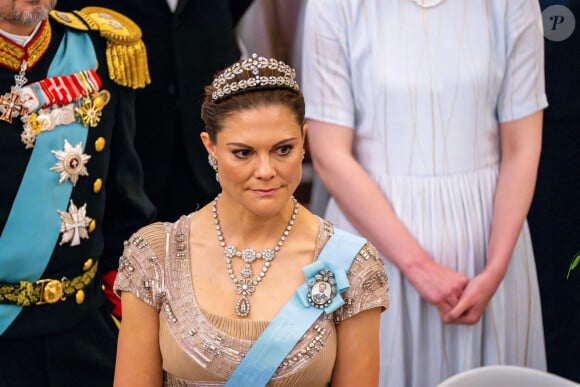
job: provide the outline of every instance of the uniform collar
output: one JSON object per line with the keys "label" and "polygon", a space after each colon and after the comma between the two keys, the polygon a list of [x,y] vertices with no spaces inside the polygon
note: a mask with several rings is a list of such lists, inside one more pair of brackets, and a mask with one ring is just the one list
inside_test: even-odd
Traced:
{"label": "uniform collar", "polygon": [[19,71],[22,61],[26,60],[28,69],[33,67],[42,57],[47,50],[49,46],[51,38],[51,27],[47,18],[41,22],[40,27],[33,38],[28,41],[24,47],[6,37],[0,34],[0,66],[7,68],[14,71]]}

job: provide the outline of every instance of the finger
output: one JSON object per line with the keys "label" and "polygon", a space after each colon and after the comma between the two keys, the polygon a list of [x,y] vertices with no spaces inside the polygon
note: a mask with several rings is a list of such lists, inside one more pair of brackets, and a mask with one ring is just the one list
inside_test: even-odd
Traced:
{"label": "finger", "polygon": [[456,319],[449,323],[458,324],[473,325],[477,323],[481,319],[481,315],[472,310],[469,311],[460,316]]}
{"label": "finger", "polygon": [[453,306],[448,303],[444,301],[443,301],[436,305],[441,318],[443,319],[449,312],[450,311],[452,310]]}
{"label": "finger", "polygon": [[441,319],[443,322],[444,323],[446,323],[445,316],[446,318],[447,312],[441,309],[438,309],[439,314]]}
{"label": "finger", "polygon": [[465,303],[460,298],[459,301],[445,314],[444,319],[445,322],[450,322],[455,321],[458,319],[467,312],[467,307]]}
{"label": "finger", "polygon": [[459,299],[463,294],[463,293],[469,284],[469,282],[466,278],[465,281],[463,281],[457,286],[453,288],[453,295]]}
{"label": "finger", "polygon": [[455,294],[451,293],[453,294],[451,294],[445,298],[446,303],[450,306],[453,307],[456,305],[459,299],[459,297]]}

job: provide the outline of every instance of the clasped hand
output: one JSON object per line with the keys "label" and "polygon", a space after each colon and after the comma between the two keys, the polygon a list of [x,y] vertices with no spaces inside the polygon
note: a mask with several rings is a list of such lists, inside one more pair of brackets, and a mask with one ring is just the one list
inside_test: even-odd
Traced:
{"label": "clasped hand", "polygon": [[479,321],[488,303],[500,283],[492,279],[485,271],[470,280],[463,274],[448,268],[430,259],[426,260],[409,272],[408,280],[412,283],[422,297],[437,308],[441,318],[445,323],[456,324],[474,324]]}

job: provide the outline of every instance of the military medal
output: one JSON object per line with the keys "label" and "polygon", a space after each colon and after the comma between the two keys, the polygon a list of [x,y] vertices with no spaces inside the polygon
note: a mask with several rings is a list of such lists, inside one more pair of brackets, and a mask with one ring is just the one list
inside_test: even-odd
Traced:
{"label": "military medal", "polygon": [[0,97],[0,112],[2,112],[0,119],[9,123],[12,123],[13,118],[26,114],[26,109],[20,101],[20,97],[19,92],[23,85],[27,82],[27,78],[25,76],[25,72],[27,68],[27,62],[23,59],[19,73],[14,76],[15,81],[15,85],[11,87],[11,91],[1,96]]}
{"label": "military medal", "polygon": [[27,80],[25,76],[27,69],[34,67],[43,56],[47,50],[51,39],[51,28],[50,24],[47,20],[43,20],[37,33],[24,47],[0,35],[0,66],[7,68],[18,73],[14,77],[15,85],[11,87],[11,91],[0,96],[0,120],[12,123],[13,118],[25,115],[29,111],[20,99],[20,92],[22,87],[26,84]]}
{"label": "military medal", "polygon": [[84,126],[94,127],[98,125],[104,106],[110,101],[110,94],[108,90],[101,90],[88,97],[83,98],[75,109],[75,113],[77,114],[80,123]]}
{"label": "military medal", "polygon": [[75,121],[74,104],[69,104],[62,107],[57,107],[50,109],[41,109],[36,112],[30,113],[20,118],[24,123],[21,135],[21,140],[25,145],[25,149],[33,148],[37,135],[41,133],[41,132],[53,130],[57,125],[67,125]]}
{"label": "military medal", "polygon": [[81,239],[88,239],[88,228],[92,220],[90,217],[86,216],[86,203],[78,209],[71,199],[69,207],[67,212],[59,210],[57,210],[60,216],[62,222],[60,230],[62,234],[62,237],[59,246],[70,242],[71,247],[79,245]]}
{"label": "military medal", "polygon": [[19,102],[27,113],[22,116],[23,128],[21,139],[27,149],[33,147],[37,136],[42,132],[52,130],[59,125],[67,125],[75,121],[84,126],[94,127],[98,125],[103,109],[110,100],[110,93],[106,90],[100,90],[102,83],[94,68],[75,73],[47,78],[26,86],[19,90],[20,97]]}
{"label": "military medal", "polygon": [[70,180],[75,187],[79,177],[80,176],[88,176],[88,172],[86,168],[86,163],[92,156],[82,153],[82,143],[78,143],[74,148],[65,138],[64,143],[64,149],[61,151],[52,151],[52,152],[58,160],[54,166],[50,168],[51,171],[60,172],[59,184],[61,184],[67,180]]}
{"label": "military medal", "polygon": [[[13,119],[19,117],[23,124],[23,130],[21,134],[21,140],[27,149],[33,148],[37,136],[42,132],[51,130],[60,125],[67,125],[76,121],[84,126],[94,127],[98,125],[104,107],[110,100],[109,91],[101,90],[102,81],[94,68],[89,68],[74,73],[61,75],[45,78],[27,85],[26,71],[34,67],[46,51],[50,43],[51,37],[51,25],[45,20],[34,38],[23,47],[5,38],[0,35],[0,65],[18,73],[14,77],[15,85],[11,87],[10,92],[0,95],[0,120],[12,123]],[[68,18],[67,14],[59,13],[60,18]]]}

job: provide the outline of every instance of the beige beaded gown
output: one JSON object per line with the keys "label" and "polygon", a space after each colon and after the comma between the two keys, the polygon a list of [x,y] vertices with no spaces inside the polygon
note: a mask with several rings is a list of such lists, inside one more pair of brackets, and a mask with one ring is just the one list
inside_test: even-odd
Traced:
{"label": "beige beaded gown", "polygon": [[[219,316],[204,310],[197,304],[191,277],[189,247],[189,216],[184,216],[174,223],[156,223],[139,230],[127,243],[122,257],[114,289],[119,294],[124,291],[133,293],[144,302],[159,311],[159,341],[163,362],[164,386],[206,386],[223,385],[247,351],[267,326],[268,322]],[[342,295],[346,303],[329,317],[324,314],[312,325],[283,362],[268,385],[273,386],[329,386],[336,353],[336,324],[365,310],[378,307],[384,310],[388,307],[387,280],[383,263],[373,246],[365,244],[354,259],[348,275],[350,289]],[[319,220],[316,257],[333,231],[332,224]]]}

